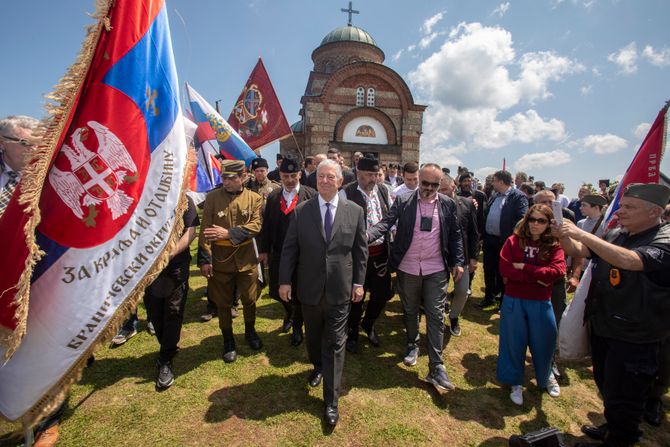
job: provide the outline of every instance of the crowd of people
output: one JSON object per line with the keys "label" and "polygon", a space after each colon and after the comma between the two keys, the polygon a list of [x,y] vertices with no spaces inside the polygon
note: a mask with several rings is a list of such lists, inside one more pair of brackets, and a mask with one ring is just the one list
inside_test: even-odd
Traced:
{"label": "crowd of people", "polygon": [[[593,269],[584,318],[590,326],[594,379],[603,399],[606,424],[581,428],[599,446],[633,446],[641,437],[641,419],[658,426],[663,416],[661,397],[667,392],[670,366],[670,309],[668,269],[670,265],[670,188],[656,184],[629,184],[620,201],[617,227],[608,231],[602,221],[613,192],[608,181],[600,180],[598,191],[585,184],[571,201],[561,183],[547,184],[520,172],[497,171],[480,183],[465,166],[454,173],[434,163],[381,164],[372,156],[354,153],[351,169],[338,149],[332,148],[325,153],[299,159],[278,155],[274,171],[263,157],[254,160],[248,173],[242,161],[222,160],[221,185],[206,195],[199,218],[196,204],[189,197],[182,237],[170,256],[170,263],[144,293],[147,316],[160,346],[155,387],[166,390],[176,382],[171,362],[178,349],[192,258],[188,249],[200,226],[196,262],[207,281],[208,306],[202,321],[217,316],[222,336],[222,359],[230,363],[238,359],[233,323],[240,303],[244,322],[244,340],[252,350],[262,350],[263,342],[256,330],[256,303],[263,289],[283,307],[282,332],[291,332],[290,342],[294,347],[305,343],[312,370],[306,379],[312,388],[323,384],[324,422],[334,427],[338,422],[340,386],[346,353],[358,354],[361,329],[374,349],[384,342],[375,329],[387,302],[398,293],[402,307],[406,344],[402,362],[408,367],[416,365],[420,352],[420,317],[424,314],[429,372],[425,379],[441,392],[455,389],[443,360],[445,330],[457,337],[464,334],[459,322],[482,258],[485,294],[479,306],[486,311],[501,313],[496,378],[509,389],[512,403],[523,405],[526,350],[530,350],[538,387],[554,398],[560,397],[561,371],[555,360],[558,333],[568,294],[577,288],[586,268]],[[35,143],[29,139],[37,122],[27,117],[9,117],[0,121],[0,214],[21,174],[20,154]],[[136,333],[136,316],[123,327],[112,343],[123,344]]]}

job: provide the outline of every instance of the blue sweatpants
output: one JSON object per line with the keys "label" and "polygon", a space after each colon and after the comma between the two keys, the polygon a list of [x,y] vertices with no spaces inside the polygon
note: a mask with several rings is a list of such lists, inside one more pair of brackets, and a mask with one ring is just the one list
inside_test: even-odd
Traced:
{"label": "blue sweatpants", "polygon": [[505,294],[500,311],[500,321],[499,352],[497,364],[497,379],[502,383],[510,385],[522,385],[524,381],[524,371],[526,351],[529,346],[533,362],[537,383],[540,388],[546,388],[550,374],[552,360],[556,344],[557,334],[557,328],[551,302],[515,298]]}

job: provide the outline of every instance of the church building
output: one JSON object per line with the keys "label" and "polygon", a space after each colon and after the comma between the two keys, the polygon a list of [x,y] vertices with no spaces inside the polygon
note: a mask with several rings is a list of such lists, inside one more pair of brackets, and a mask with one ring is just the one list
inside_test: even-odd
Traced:
{"label": "church building", "polygon": [[[355,151],[374,155],[381,163],[419,161],[420,138],[422,131],[422,117],[426,106],[416,104],[406,83],[398,73],[383,64],[385,56],[371,35],[361,28],[351,25],[351,4],[349,10],[349,24],[335,29],[328,33],[312,53],[313,68],[309,75],[304,95],[301,99],[300,120],[291,126],[295,139],[287,138],[280,142],[280,153],[308,156],[326,152],[330,147],[338,148],[349,165]],[[296,140],[300,148],[296,148]]]}

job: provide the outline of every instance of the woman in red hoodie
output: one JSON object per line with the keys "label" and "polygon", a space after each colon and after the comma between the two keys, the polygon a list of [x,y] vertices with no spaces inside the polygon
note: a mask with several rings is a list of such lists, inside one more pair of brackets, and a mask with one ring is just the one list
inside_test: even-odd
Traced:
{"label": "woman in red hoodie", "polygon": [[551,235],[550,223],[553,216],[551,208],[545,205],[536,204],[531,207],[517,226],[513,235],[507,239],[500,253],[500,271],[505,283],[505,294],[500,310],[499,356],[497,363],[497,379],[504,384],[511,385],[510,399],[517,405],[523,405],[523,385],[526,350],[530,348],[538,386],[547,390],[552,397],[556,397],[561,393],[556,380],[551,373],[551,364],[556,343],[557,327],[551,303],[552,284],[566,273],[564,254],[556,238]]}

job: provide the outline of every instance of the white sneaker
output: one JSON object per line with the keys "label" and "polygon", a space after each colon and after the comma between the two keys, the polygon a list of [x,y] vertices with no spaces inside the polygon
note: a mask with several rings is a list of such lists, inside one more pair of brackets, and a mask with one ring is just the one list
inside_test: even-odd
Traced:
{"label": "white sneaker", "polygon": [[517,405],[523,405],[523,386],[521,385],[514,385],[511,387],[510,400]]}
{"label": "white sneaker", "polygon": [[555,398],[560,396],[560,387],[558,383],[553,374],[550,374],[548,385],[546,389],[550,396]]}

